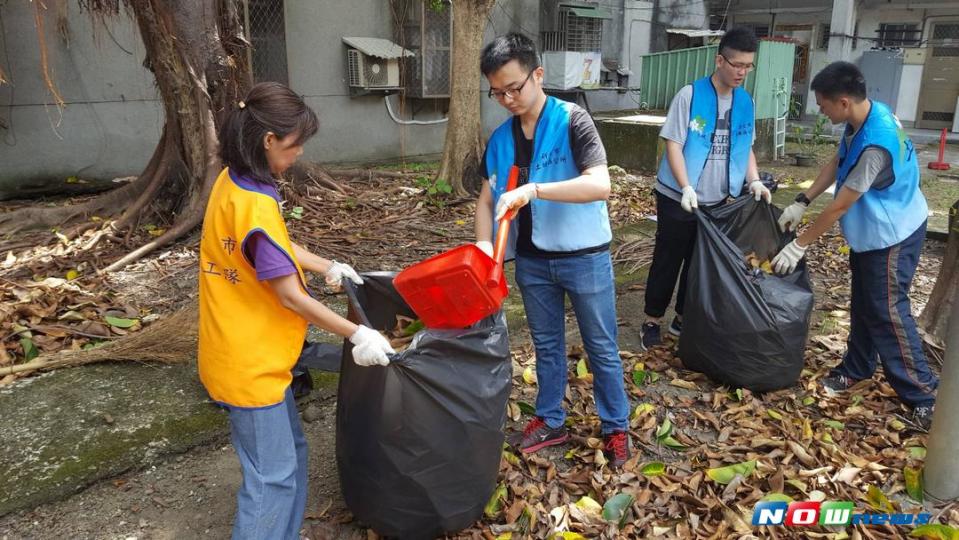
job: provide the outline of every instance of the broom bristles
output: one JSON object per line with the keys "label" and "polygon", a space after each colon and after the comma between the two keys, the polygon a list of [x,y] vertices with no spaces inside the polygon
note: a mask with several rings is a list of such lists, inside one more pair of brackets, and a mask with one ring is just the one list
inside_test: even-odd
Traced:
{"label": "broom bristles", "polygon": [[163,363],[172,364],[191,361],[196,358],[197,340],[198,308],[193,305],[155,323],[136,333],[93,349],[77,351],[62,351],[48,355],[43,355],[25,364],[19,364],[0,368],[0,376],[12,374],[24,375],[31,372],[64,367],[71,367],[106,361],[126,361]]}

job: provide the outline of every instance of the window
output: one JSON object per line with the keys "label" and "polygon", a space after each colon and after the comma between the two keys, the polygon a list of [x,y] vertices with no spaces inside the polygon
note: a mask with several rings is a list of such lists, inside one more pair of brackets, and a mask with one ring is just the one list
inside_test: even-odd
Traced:
{"label": "window", "polygon": [[877,47],[915,47],[919,45],[921,30],[917,28],[918,25],[914,23],[880,23],[878,31]]}
{"label": "window", "polygon": [[284,0],[245,0],[244,5],[245,26],[251,46],[249,59],[252,70],[254,82],[272,81],[288,85],[288,70],[285,31]]}
{"label": "window", "polygon": [[560,11],[560,28],[564,29],[566,50],[581,52],[592,52],[601,51],[603,24],[603,19],[588,12],[593,10],[581,9],[565,9]]}
{"label": "window", "polygon": [[768,24],[751,24],[747,23],[742,25],[740,25],[752,29],[757,38],[762,38],[769,37],[770,33],[770,29]]}
{"label": "window", "polygon": [[829,39],[830,41],[831,28],[831,24],[825,24],[820,26],[819,47],[821,49],[828,49]]}

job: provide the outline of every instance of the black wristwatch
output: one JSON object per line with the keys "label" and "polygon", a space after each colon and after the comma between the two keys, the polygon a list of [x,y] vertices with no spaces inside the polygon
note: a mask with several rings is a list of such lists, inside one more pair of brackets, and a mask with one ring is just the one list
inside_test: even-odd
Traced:
{"label": "black wristwatch", "polygon": [[806,196],[804,192],[800,192],[795,198],[795,202],[801,203],[807,206],[811,205],[811,200]]}

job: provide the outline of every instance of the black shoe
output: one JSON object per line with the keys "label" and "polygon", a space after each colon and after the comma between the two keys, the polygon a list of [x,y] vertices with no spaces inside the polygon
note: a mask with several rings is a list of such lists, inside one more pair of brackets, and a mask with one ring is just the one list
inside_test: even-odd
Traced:
{"label": "black shoe", "polygon": [[662,342],[660,325],[653,323],[644,323],[641,328],[641,343],[643,350],[647,350],[650,348],[660,345]]}
{"label": "black shoe", "polygon": [[858,382],[844,375],[836,374],[837,375],[832,375],[822,379],[821,384],[827,391],[827,393],[838,393],[847,390]]}
{"label": "black shoe", "polygon": [[913,409],[912,416],[913,421],[924,430],[927,431],[930,429],[935,406],[933,405],[926,406],[918,406]]}
{"label": "black shoe", "polygon": [[682,327],[682,320],[678,317],[674,317],[667,331],[674,336],[678,337],[681,335]]}

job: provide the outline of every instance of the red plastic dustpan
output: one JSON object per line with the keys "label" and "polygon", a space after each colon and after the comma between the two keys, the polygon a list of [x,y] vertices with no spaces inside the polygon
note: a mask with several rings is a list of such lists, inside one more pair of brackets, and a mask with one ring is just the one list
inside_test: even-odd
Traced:
{"label": "red plastic dustpan", "polygon": [[[508,293],[506,281],[502,277],[502,270],[511,219],[514,213],[510,213],[499,222],[494,251],[492,259],[474,244],[463,245],[420,262],[405,269],[395,277],[393,283],[397,291],[428,328],[465,328],[498,311]],[[518,181],[519,169],[513,165],[508,178],[507,191],[515,188]]]}

